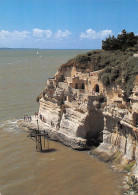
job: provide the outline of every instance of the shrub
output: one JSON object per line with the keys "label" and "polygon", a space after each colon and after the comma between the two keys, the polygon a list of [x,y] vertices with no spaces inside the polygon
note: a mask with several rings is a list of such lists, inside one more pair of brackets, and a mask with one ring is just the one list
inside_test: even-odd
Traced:
{"label": "shrub", "polygon": [[[88,63],[86,62],[90,61],[91,58],[85,54],[80,54],[82,55],[78,55],[76,58],[76,61],[80,63]],[[89,54],[90,56],[90,53]]]}
{"label": "shrub", "polygon": [[112,69],[112,67],[110,66],[106,66],[105,71],[103,72],[110,73],[111,73]]}
{"label": "shrub", "polygon": [[115,68],[113,68],[110,75],[110,81],[112,84],[112,81],[115,81],[119,76],[119,68],[117,67]]}
{"label": "shrub", "polygon": [[105,97],[103,94],[99,94],[101,95],[96,96],[96,100],[100,102],[98,103],[101,103],[106,102],[106,98]]}
{"label": "shrub", "polygon": [[61,65],[58,70],[61,71],[64,69],[66,69],[72,67],[74,64],[74,59],[70,59],[69,61]]}
{"label": "shrub", "polygon": [[103,85],[107,87],[109,84],[110,86],[110,78],[109,80],[110,74],[108,73],[103,73],[101,77],[101,82],[102,80]]}
{"label": "shrub", "polygon": [[[119,84],[121,86],[125,93],[123,94],[125,95],[124,98],[125,101],[129,101],[129,97],[132,93],[132,92],[134,85],[134,78],[135,80],[137,73],[138,75],[138,58],[134,58],[133,55],[133,53],[129,51],[121,52],[123,51],[116,51],[111,53],[110,55],[110,59],[111,61],[109,65],[105,67],[104,71],[99,74],[99,79],[106,87],[109,85],[113,83],[117,85]],[[123,78],[124,82],[122,84],[122,80]],[[106,52],[109,53],[109,51]]]}
{"label": "shrub", "polygon": [[138,182],[137,178],[134,177],[136,176],[131,176],[127,183],[129,185],[130,191],[131,191],[135,192],[132,194],[138,194]]}
{"label": "shrub", "polygon": [[122,81],[122,78],[120,77],[116,79],[116,83],[117,85],[121,85]]}

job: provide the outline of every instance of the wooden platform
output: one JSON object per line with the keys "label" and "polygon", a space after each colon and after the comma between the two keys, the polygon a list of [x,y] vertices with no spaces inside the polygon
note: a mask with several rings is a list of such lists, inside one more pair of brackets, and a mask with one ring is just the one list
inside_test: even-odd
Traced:
{"label": "wooden platform", "polygon": [[42,151],[47,150],[49,150],[49,140],[48,133],[44,131],[40,131],[36,129],[37,130],[31,130],[28,136],[28,137],[34,141],[35,143],[36,141],[36,149],[42,152]]}

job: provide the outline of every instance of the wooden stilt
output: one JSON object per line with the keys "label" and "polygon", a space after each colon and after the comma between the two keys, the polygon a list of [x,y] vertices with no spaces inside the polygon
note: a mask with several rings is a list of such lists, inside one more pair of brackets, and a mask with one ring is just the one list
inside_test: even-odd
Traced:
{"label": "wooden stilt", "polygon": [[48,134],[44,131],[39,131],[39,127],[38,120],[37,121],[37,129],[31,131],[29,135],[27,136],[29,137],[34,141],[36,142],[36,149],[42,151],[44,150],[42,149],[46,149],[46,138],[47,140],[48,148],[47,148],[49,151],[49,143]]}
{"label": "wooden stilt", "polygon": [[37,135],[36,137],[36,150],[37,148]]}
{"label": "wooden stilt", "polygon": [[41,138],[41,134],[40,136],[40,149],[42,152],[42,145]]}
{"label": "wooden stilt", "polygon": [[45,147],[45,135],[44,137],[44,149]]}
{"label": "wooden stilt", "polygon": [[48,141],[48,151],[49,149],[49,139],[47,139]]}

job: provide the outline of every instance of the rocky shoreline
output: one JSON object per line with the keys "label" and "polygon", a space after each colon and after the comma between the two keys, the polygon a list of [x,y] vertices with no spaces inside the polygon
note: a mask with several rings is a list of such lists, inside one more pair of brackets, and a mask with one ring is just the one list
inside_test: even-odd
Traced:
{"label": "rocky shoreline", "polygon": [[[38,129],[38,123],[39,125],[39,131],[43,133],[44,132],[48,135],[49,139],[54,140],[52,141],[57,141],[73,149],[80,150],[89,150],[89,155],[93,156],[106,163],[109,163],[110,166],[114,171],[119,172],[124,174],[124,178],[123,183],[124,194],[130,194],[134,195],[138,193],[138,182],[136,178],[135,177],[133,172],[136,165],[134,166],[132,170],[127,167],[128,163],[127,159],[124,156],[120,151],[116,150],[115,150],[109,145],[103,143],[98,147],[91,147],[87,145],[86,140],[87,139],[69,137],[68,135],[58,132],[50,126],[34,116],[30,117],[32,118],[31,122],[27,122],[23,120],[19,120],[18,123],[19,126],[26,129],[29,133],[29,131]],[[37,120],[39,121],[37,124]]]}
{"label": "rocky shoreline", "polygon": [[118,150],[112,150],[110,146],[108,144],[108,146],[104,144],[102,145],[97,148],[94,148],[94,147],[90,150],[89,154],[97,158],[101,161],[109,164],[109,167],[113,169],[116,172],[118,172],[124,175],[122,184],[123,186],[124,194],[129,194],[134,195],[138,194],[138,182],[137,178],[136,178],[134,173],[136,168],[136,165],[134,161],[133,161],[130,163],[129,164],[125,156]]}
{"label": "rocky shoreline", "polygon": [[[39,129],[42,132],[46,132],[49,138],[53,140],[58,141],[74,149],[81,150],[90,149],[91,146],[100,145],[95,149],[91,149],[91,154],[98,157],[106,162],[112,162],[117,170],[129,172],[132,174],[130,178],[128,174],[129,183],[134,183],[134,189],[136,188],[138,177],[138,77],[135,78],[133,92],[129,98],[130,102],[126,102],[124,90],[114,82],[109,86],[107,87],[98,79],[103,70],[94,71],[88,67],[84,69],[85,65],[81,62],[76,65],[74,60],[71,60],[67,63],[62,65],[54,76],[54,77],[47,80],[46,87],[38,97],[37,101],[39,104],[39,115],[37,119],[36,116],[32,116],[32,121],[30,122],[22,121],[24,120],[19,121],[19,126],[26,127],[31,130]],[[95,62],[93,60],[96,58],[92,58],[92,68]],[[122,78],[122,83],[124,83],[124,79]],[[129,184],[132,188],[133,184]],[[92,55],[89,52],[88,55]]]}
{"label": "rocky shoreline", "polygon": [[45,132],[49,138],[50,139],[54,141],[58,141],[67,146],[77,150],[84,150],[88,149],[87,142],[86,144],[86,139],[72,137],[67,135],[67,134],[56,131],[57,130],[53,127],[43,122],[38,118],[38,119],[35,118],[35,116],[32,116],[32,121],[30,122],[25,122],[24,120],[20,120],[18,121],[18,125],[24,128],[27,128],[28,131],[33,130],[34,130],[38,129],[37,120],[39,121],[38,123],[39,125],[39,130],[41,133]]}

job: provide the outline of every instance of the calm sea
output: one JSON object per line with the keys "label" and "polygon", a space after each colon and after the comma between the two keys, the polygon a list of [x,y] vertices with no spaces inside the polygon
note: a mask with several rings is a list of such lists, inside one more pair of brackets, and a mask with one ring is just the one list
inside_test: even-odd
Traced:
{"label": "calm sea", "polygon": [[113,172],[107,165],[88,155],[88,153],[83,151],[84,152],[75,151],[56,142],[50,141],[50,147],[54,149],[52,153],[40,153],[35,151],[35,143],[27,137],[27,133],[18,127],[17,120],[23,118],[24,114],[34,114],[34,112],[38,111],[38,105],[35,100],[39,94],[45,87],[46,81],[49,77],[53,77],[60,65],[79,54],[87,52],[89,50],[0,50],[0,195],[118,195],[123,194],[120,186],[122,175]]}

